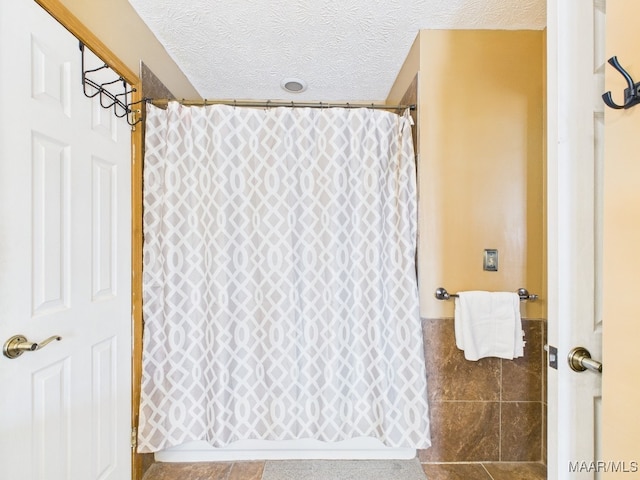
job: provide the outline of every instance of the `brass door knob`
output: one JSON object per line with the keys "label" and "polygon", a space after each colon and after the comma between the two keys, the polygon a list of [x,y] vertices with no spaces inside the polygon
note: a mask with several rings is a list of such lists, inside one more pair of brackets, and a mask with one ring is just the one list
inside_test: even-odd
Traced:
{"label": "brass door knob", "polygon": [[602,363],[592,359],[588,350],[583,347],[576,347],[570,351],[568,357],[568,362],[571,369],[577,372],[581,372],[588,369],[595,372],[602,373]]}
{"label": "brass door knob", "polygon": [[57,335],[52,336],[39,343],[29,342],[24,335],[14,335],[6,341],[3,347],[3,352],[4,356],[11,359],[15,359],[24,353],[24,352],[33,351],[43,348],[52,341],[60,341],[61,337]]}

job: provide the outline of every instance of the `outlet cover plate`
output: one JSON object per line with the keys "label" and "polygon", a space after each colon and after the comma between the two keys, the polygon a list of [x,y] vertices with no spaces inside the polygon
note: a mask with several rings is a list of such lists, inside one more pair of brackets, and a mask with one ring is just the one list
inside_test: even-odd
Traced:
{"label": "outlet cover plate", "polygon": [[498,271],[498,249],[484,249],[483,269],[486,271]]}

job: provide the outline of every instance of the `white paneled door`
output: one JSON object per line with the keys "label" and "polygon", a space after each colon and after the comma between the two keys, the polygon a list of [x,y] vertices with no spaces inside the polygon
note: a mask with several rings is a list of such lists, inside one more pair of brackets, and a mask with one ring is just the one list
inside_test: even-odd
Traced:
{"label": "white paneled door", "polygon": [[548,138],[548,319],[548,340],[552,361],[548,370],[548,476],[550,480],[601,479],[599,470],[589,466],[602,460],[601,435],[602,374],[591,370],[575,371],[569,367],[568,356],[575,347],[584,347],[596,361],[602,361],[602,282],[603,230],[604,106],[601,96],[604,91],[606,0],[547,0]]}
{"label": "white paneled door", "polygon": [[[0,478],[61,480],[130,479],[130,157],[130,127],[99,105],[100,98],[87,99],[82,92],[79,42],[32,0],[0,0],[0,343],[5,345],[0,367]],[[22,344],[28,350],[13,359],[6,357]]]}

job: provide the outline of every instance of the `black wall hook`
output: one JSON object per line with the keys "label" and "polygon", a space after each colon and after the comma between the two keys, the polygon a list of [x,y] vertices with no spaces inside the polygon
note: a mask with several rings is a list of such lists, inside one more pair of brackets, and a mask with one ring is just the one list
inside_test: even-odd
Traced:
{"label": "black wall hook", "polygon": [[602,95],[602,97],[606,105],[614,109],[627,109],[639,103],[640,103],[640,83],[635,83],[630,75],[620,64],[616,56],[612,56],[608,61],[614,68],[622,74],[626,81],[628,86],[624,91],[624,105],[619,105],[614,102],[610,91]]}

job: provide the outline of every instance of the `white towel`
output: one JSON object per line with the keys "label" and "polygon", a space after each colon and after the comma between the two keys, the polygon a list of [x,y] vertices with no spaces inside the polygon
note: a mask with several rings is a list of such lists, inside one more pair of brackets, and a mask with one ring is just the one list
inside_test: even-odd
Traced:
{"label": "white towel", "polygon": [[456,344],[459,349],[464,350],[465,359],[474,361],[486,357],[495,357],[507,359],[522,357],[524,353],[524,343],[522,325],[520,313],[520,298],[516,293],[504,292],[467,291],[459,293],[455,301],[455,317],[454,321]]}

